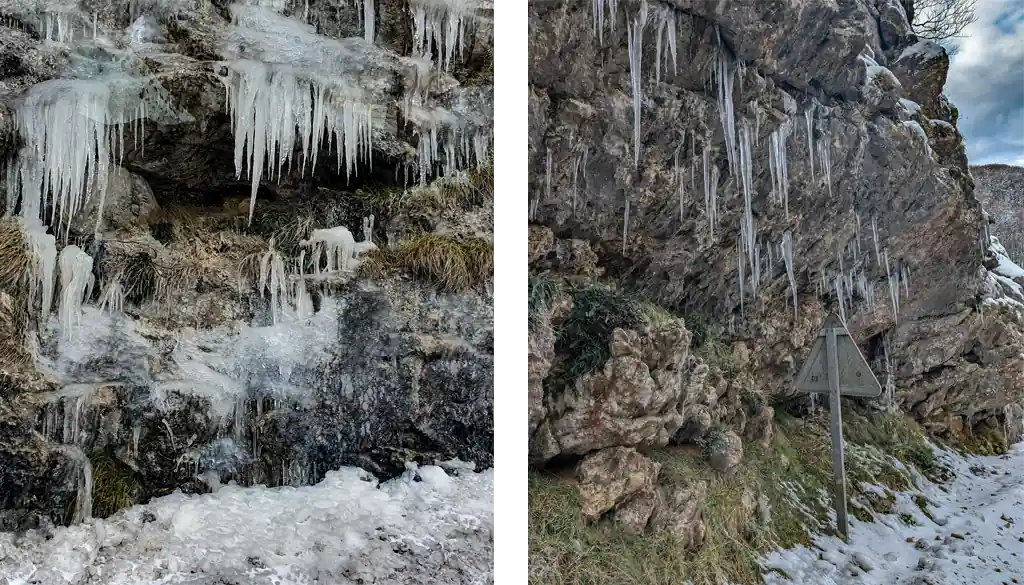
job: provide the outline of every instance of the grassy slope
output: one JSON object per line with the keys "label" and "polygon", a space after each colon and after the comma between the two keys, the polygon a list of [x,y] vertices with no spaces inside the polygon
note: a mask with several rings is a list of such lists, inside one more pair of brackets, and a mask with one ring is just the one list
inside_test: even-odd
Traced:
{"label": "grassy slope", "polygon": [[[827,418],[800,420],[782,414],[776,419],[777,431],[773,446],[764,452],[755,445],[747,445],[741,469],[732,477],[719,476],[705,464],[695,450],[671,447],[652,451],[648,455],[663,463],[662,480],[684,482],[702,478],[710,483],[706,511],[707,537],[702,549],[688,554],[663,535],[623,536],[612,526],[586,526],[581,519],[579,497],[571,479],[542,472],[531,472],[529,481],[531,584],[542,585],[681,584],[691,580],[695,585],[746,584],[761,583],[757,558],[770,549],[809,542],[809,533],[835,530],[826,520],[830,506],[831,465]],[[845,422],[848,443],[847,462],[851,514],[863,519],[889,511],[893,500],[885,493],[861,489],[860,482],[884,486],[892,490],[904,490],[913,485],[913,473],[903,464],[912,465],[930,477],[940,478],[942,473],[917,426],[901,414],[874,415],[871,419],[851,413]],[[771,521],[763,527],[739,510],[744,490],[750,487],[764,494],[770,503]]]}

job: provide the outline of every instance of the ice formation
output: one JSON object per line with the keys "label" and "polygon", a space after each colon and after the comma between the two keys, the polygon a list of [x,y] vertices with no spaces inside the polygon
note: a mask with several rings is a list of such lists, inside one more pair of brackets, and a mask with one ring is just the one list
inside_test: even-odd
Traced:
{"label": "ice formation", "polygon": [[813,101],[804,112],[807,133],[809,165],[810,169],[811,177],[812,181],[815,175],[814,164],[815,145],[814,130],[814,105]]}
{"label": "ice formation", "polygon": [[618,0],[592,0],[592,9],[594,25],[594,32],[597,36],[600,44],[603,44],[603,33],[606,20],[613,32],[615,28]]}
{"label": "ice formation", "polygon": [[437,52],[440,66],[445,70],[450,70],[463,51],[467,29],[472,23],[479,4],[479,0],[410,0],[409,4],[413,18],[413,44],[415,53],[429,56],[433,50]]}
{"label": "ice formation", "polygon": [[769,167],[771,175],[773,192],[776,202],[782,205],[784,209],[785,217],[789,218],[788,209],[789,179],[788,173],[787,142],[792,132],[792,124],[791,120],[787,120],[769,135]]}
{"label": "ice formation", "polygon": [[710,146],[705,142],[702,155],[703,167],[703,180],[705,199],[705,206],[710,237],[713,241],[718,224],[718,210],[717,193],[720,176],[720,172],[718,166],[711,163],[710,158]]}
{"label": "ice formation", "polygon": [[797,289],[794,272],[792,241],[792,233],[788,231],[783,234],[781,246],[782,257],[783,257],[791,294],[793,298],[794,318],[794,323],[797,317],[798,305]]}
{"label": "ice formation", "polygon": [[61,289],[59,312],[59,320],[63,334],[67,337],[71,335],[73,328],[79,324],[83,302],[90,296],[94,282],[92,271],[93,259],[76,245],[67,245],[61,252],[59,258]]}
{"label": "ice formation", "polygon": [[641,135],[641,117],[643,97],[642,92],[642,47],[644,30],[648,21],[649,8],[646,0],[642,0],[638,11],[628,31],[628,49],[634,120],[634,169],[638,168],[639,164]]}
{"label": "ice formation", "polygon": [[294,147],[302,148],[298,167],[302,173],[316,164],[319,150],[326,144],[335,143],[339,173],[344,165],[346,176],[352,176],[359,162],[370,162],[372,152],[372,135],[375,104],[388,102],[386,95],[398,66],[397,60],[384,51],[360,39],[337,40],[317,35],[314,28],[264,8],[237,5],[232,8],[236,25],[224,43],[224,53],[232,73],[227,80],[228,102],[235,134],[235,168],[239,178],[246,169],[251,180],[250,221],[254,209],[256,193],[265,171],[270,179],[280,177],[286,165],[290,168]]}
{"label": "ice formation", "polygon": [[39,315],[42,321],[49,314],[52,306],[55,276],[58,256],[55,237],[47,233],[45,228],[37,217],[25,218],[23,225],[23,235],[29,254],[31,273],[28,280],[29,286],[28,302],[30,312],[34,312],[35,302],[39,302]]}
{"label": "ice formation", "polygon": [[669,62],[671,59],[673,75],[678,73],[677,31],[676,14],[674,9],[669,6],[661,6],[656,14],[657,18],[655,80],[660,83],[662,67],[664,66],[667,72]]}
{"label": "ice formation", "polygon": [[720,33],[716,27],[719,48],[714,61],[714,75],[717,81],[718,93],[718,108],[720,120],[726,141],[726,152],[730,172],[735,175],[738,167],[737,162],[736,144],[737,140],[733,96],[733,89],[736,69],[721,39]]}

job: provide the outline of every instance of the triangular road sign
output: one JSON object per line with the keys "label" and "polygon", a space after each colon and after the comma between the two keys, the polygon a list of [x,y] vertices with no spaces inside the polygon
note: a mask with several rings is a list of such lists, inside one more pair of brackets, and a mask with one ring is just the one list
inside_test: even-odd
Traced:
{"label": "triangular road sign", "polygon": [[837,328],[837,348],[839,371],[839,386],[841,395],[876,397],[881,394],[882,388],[855,342],[837,315],[831,314],[826,320],[820,334],[812,345],[809,355],[796,379],[796,390],[808,393],[828,393],[829,389],[826,335],[829,329]]}

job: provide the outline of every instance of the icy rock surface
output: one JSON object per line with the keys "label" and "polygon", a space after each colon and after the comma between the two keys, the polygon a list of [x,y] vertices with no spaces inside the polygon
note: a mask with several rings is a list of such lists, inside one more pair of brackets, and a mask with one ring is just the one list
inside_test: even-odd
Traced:
{"label": "icy rock surface", "polygon": [[50,539],[36,531],[17,538],[11,533],[0,534],[0,572],[11,585],[63,585],[97,580],[107,585],[150,583],[168,585],[208,585],[235,581],[256,585],[296,585],[312,583],[386,582],[391,583],[481,584],[492,583],[493,471],[447,473],[437,466],[412,467],[402,476],[381,484],[365,471],[351,467],[329,472],[323,481],[310,487],[280,488],[221,486],[214,494],[191,496],[175,493],[124,511],[112,517],[56,530]]}

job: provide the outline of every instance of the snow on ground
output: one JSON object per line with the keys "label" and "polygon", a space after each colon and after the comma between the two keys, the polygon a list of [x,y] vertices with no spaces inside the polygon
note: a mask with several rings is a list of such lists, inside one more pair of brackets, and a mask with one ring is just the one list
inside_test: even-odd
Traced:
{"label": "snow on ground", "polygon": [[[867,523],[850,518],[850,544],[833,537],[817,536],[811,546],[773,552],[765,561],[766,568],[784,571],[787,576],[773,570],[765,575],[766,585],[992,585],[1024,583],[1024,444],[1018,444],[1006,456],[963,458],[943,451],[939,456],[956,474],[947,484],[935,485],[921,478],[921,493],[927,500],[928,515],[915,503],[912,494],[897,494],[897,514],[883,517],[881,522]],[[908,525],[900,518],[904,515],[912,517],[917,525]]]}
{"label": "snow on ground", "polygon": [[76,526],[54,529],[50,535],[35,530],[23,535],[0,534],[0,585],[308,585],[345,585],[351,583],[484,584],[493,582],[493,470],[475,474],[464,469],[449,474],[437,466],[411,467],[402,477],[380,484],[358,467],[332,471],[316,486],[279,488],[223,486],[213,494],[187,496],[178,492],[123,511],[106,520],[93,519]]}

